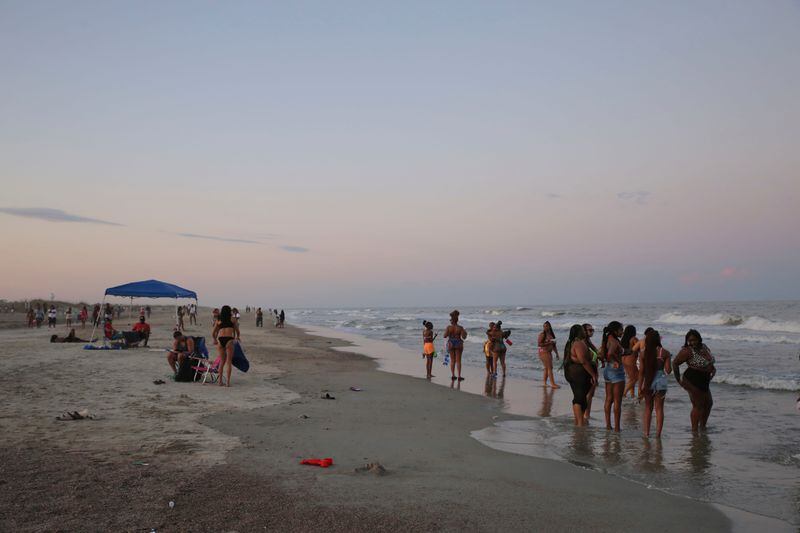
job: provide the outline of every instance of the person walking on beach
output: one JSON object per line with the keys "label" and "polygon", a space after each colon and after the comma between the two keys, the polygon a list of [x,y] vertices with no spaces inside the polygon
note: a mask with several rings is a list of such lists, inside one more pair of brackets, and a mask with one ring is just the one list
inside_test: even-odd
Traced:
{"label": "person walking on beach", "polygon": [[[462,381],[465,379],[461,376],[462,360],[464,341],[467,337],[467,333],[465,329],[457,323],[460,315],[459,310],[455,310],[450,313],[450,323],[444,332],[444,336],[447,340],[447,349],[450,355],[451,377],[451,381]],[[456,377],[456,368],[458,375]]]}
{"label": "person walking on beach", "polygon": [[57,310],[55,305],[51,304],[48,310],[47,316],[48,318],[48,329],[52,327],[52,328],[56,328],[57,318]]}
{"label": "person walking on beach", "polygon": [[279,316],[278,311],[276,308],[274,311],[274,327],[279,327],[280,320]]}
{"label": "person walking on beach", "polygon": [[[713,404],[713,400],[710,390],[710,382],[716,373],[715,360],[708,347],[703,343],[701,335],[697,330],[692,329],[686,334],[684,346],[675,357],[673,366],[676,379],[681,386],[688,392],[692,405],[690,419],[693,432],[706,429],[708,420]],[[681,377],[680,366],[685,363],[689,366]]]}
{"label": "person walking on beach", "polygon": [[569,337],[564,349],[564,375],[571,388],[573,393],[572,408],[576,426],[584,426],[588,423],[586,417],[587,397],[592,386],[597,380],[596,372],[591,363],[591,357],[585,341],[586,333],[582,325],[576,324],[570,328]]}
{"label": "person walking on beach", "polygon": [[256,311],[256,327],[263,327],[263,312],[261,308],[262,307],[258,307]]}
{"label": "person walking on beach", "polygon": [[178,331],[182,331],[185,329],[184,322],[184,310],[183,306],[177,306],[176,311],[176,315],[177,321],[176,328]]}
{"label": "person walking on beach", "polygon": [[[596,377],[598,376],[598,367],[599,351],[593,343],[591,339],[595,331],[593,325],[586,323],[582,325],[585,332],[585,337],[584,341],[589,352],[590,358],[590,362],[593,368],[593,372]],[[587,394],[587,403],[584,415],[587,425],[590,419],[590,415],[593,397],[595,393],[598,383],[597,378],[592,384],[588,393]]]}
{"label": "person walking on beach", "polygon": [[197,309],[196,304],[192,303],[191,303],[188,308],[189,321],[190,325],[196,325],[197,323],[196,317],[197,313]]}
{"label": "person walking on beach", "polygon": [[623,393],[623,398],[627,397],[629,392],[631,398],[635,398],[635,390],[638,379],[638,370],[637,366],[638,352],[633,350],[639,346],[639,340],[636,335],[637,333],[635,326],[629,325],[625,327],[620,342],[623,348],[622,358],[622,362],[626,377],[626,384]]}
{"label": "person walking on beach", "polygon": [[[234,353],[234,342],[240,339],[240,333],[238,324],[235,320],[230,306],[224,305],[220,311],[219,317],[212,332],[213,343],[218,347],[218,352],[221,362],[219,368],[219,378],[218,382],[220,386],[225,384],[230,388],[232,362]],[[223,383],[223,373],[227,375]]]}
{"label": "person walking on beach", "polygon": [[561,388],[555,382],[553,371],[553,362],[552,353],[555,352],[557,358],[559,358],[558,349],[556,343],[556,339],[550,322],[546,321],[543,325],[543,329],[538,336],[538,351],[539,357],[544,366],[544,382],[543,386],[547,386],[548,376],[550,380],[553,389]]}
{"label": "person walking on beach", "polygon": [[151,308],[148,304],[145,308],[146,314],[147,319],[149,320],[151,315]]}
{"label": "person walking on beach", "polygon": [[87,305],[83,305],[81,310],[78,315],[78,319],[81,323],[81,327],[85,330],[86,322],[88,319],[88,310],[86,306]]}
{"label": "person walking on beach", "polygon": [[95,304],[93,308],[92,320],[93,326],[97,327],[98,325],[99,327],[100,308],[100,304]]}
{"label": "person walking on beach", "polygon": [[32,307],[29,307],[26,313],[27,325],[28,328],[33,328],[35,323],[35,313]]}
{"label": "person walking on beach", "polygon": [[279,316],[279,320],[280,328],[284,328],[285,326],[285,313],[283,309],[281,309]]}
{"label": "person walking on beach", "polygon": [[72,309],[70,305],[66,310],[65,313],[65,323],[67,328],[71,328],[72,326]]}
{"label": "person walking on beach", "polygon": [[35,313],[35,317],[36,327],[39,328],[41,327],[44,321],[45,314],[41,304],[37,304]]}
{"label": "person walking on beach", "polygon": [[426,378],[429,379],[433,378],[432,372],[433,360],[436,353],[434,344],[435,336],[432,323],[428,321],[423,321],[424,328],[422,333],[423,341],[423,356],[426,360]]}
{"label": "person walking on beach", "polygon": [[219,318],[219,315],[220,311],[217,307],[212,310],[212,330],[216,323]]}
{"label": "person walking on beach", "polygon": [[604,412],[607,429],[611,430],[611,409],[613,403],[614,415],[614,431],[620,432],[620,421],[622,397],[625,385],[625,372],[621,361],[623,349],[619,339],[623,332],[623,325],[617,321],[612,321],[604,328],[601,346],[601,356],[605,362],[604,374],[605,390]]}
{"label": "person walking on beach", "polygon": [[659,332],[649,327],[644,336],[644,347],[642,351],[642,380],[640,384],[640,392],[644,394],[645,408],[643,415],[643,436],[649,437],[653,410],[655,407],[656,417],[656,439],[661,437],[664,419],[664,403],[667,391],[667,374],[671,373],[671,355],[667,350],[663,349]]}

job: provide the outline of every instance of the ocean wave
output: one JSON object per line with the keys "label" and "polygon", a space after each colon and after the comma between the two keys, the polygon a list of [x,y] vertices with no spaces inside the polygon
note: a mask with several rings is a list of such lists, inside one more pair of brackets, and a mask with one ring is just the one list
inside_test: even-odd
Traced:
{"label": "ocean wave", "polygon": [[524,307],[520,306],[515,308],[516,311],[529,311],[532,309],[528,307]]}
{"label": "ocean wave", "polygon": [[724,326],[736,326],[741,325],[744,321],[743,317],[736,315],[720,313],[704,315],[685,314],[674,312],[669,312],[661,315],[656,321],[662,323],[672,324],[691,325]]}
{"label": "ocean wave", "polygon": [[553,317],[562,316],[566,314],[566,312],[564,311],[542,311],[541,314],[542,317]]}
{"label": "ocean wave", "polygon": [[502,315],[508,311],[507,309],[486,309],[488,310],[483,310],[483,313],[491,315],[496,316]]}
{"label": "ocean wave", "polygon": [[800,380],[780,378],[772,378],[764,376],[753,375],[741,376],[735,374],[727,375],[718,375],[715,376],[714,381],[731,385],[742,386],[759,389],[787,391],[795,391],[800,390]]}
{"label": "ocean wave", "polygon": [[[737,342],[776,344],[800,344],[800,336],[772,335],[755,335],[743,333],[721,333],[713,331],[701,331],[704,340],[713,340]],[[682,330],[668,328],[659,330],[662,335],[670,335],[678,337],[682,339],[686,332]]]}
{"label": "ocean wave", "polygon": [[748,318],[737,327],[741,329],[747,329],[757,331],[783,332],[796,333],[800,333],[800,323],[789,321],[774,321],[757,316],[753,316]]}

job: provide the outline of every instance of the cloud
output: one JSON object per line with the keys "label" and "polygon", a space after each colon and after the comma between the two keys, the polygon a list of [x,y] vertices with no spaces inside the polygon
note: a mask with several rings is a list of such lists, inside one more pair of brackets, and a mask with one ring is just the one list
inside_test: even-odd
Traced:
{"label": "cloud", "polygon": [[44,208],[12,208],[2,207],[0,212],[15,216],[33,218],[50,222],[71,222],[97,224],[116,226],[123,226],[125,225],[112,222],[70,214],[58,209]]}
{"label": "cloud", "polygon": [[617,198],[623,201],[627,201],[630,200],[640,205],[646,204],[652,194],[648,191],[643,191],[639,191],[625,192],[621,192],[617,193]]}
{"label": "cloud", "polygon": [[719,273],[719,275],[723,280],[739,279],[743,279],[749,277],[751,273],[749,269],[744,268],[730,267],[731,266],[723,268]]}
{"label": "cloud", "polygon": [[279,247],[281,249],[288,252],[297,253],[305,253],[309,251],[309,249],[303,247],[287,245],[283,245]]}
{"label": "cloud", "polygon": [[196,234],[190,233],[177,233],[177,235],[184,237],[190,238],[212,240],[217,241],[238,243],[253,244],[264,244],[258,241],[243,239],[229,238]]}

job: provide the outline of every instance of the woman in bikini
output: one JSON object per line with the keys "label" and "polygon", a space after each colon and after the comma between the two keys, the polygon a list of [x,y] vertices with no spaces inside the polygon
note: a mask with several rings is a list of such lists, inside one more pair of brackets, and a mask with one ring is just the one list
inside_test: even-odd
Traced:
{"label": "woman in bikini", "polygon": [[[710,413],[713,405],[713,401],[709,386],[716,372],[715,365],[715,359],[708,348],[703,342],[699,332],[693,329],[685,335],[685,344],[675,358],[673,366],[677,382],[689,393],[692,405],[691,418],[692,431],[705,430]],[[680,365],[685,363],[689,366],[681,377]]]}
{"label": "woman in bikini", "polygon": [[485,357],[485,361],[487,373],[487,379],[490,379],[494,371],[493,368],[493,358],[491,350],[492,342],[491,337],[491,333],[495,326],[495,322],[490,322],[488,328],[486,332],[487,339],[483,345],[483,349]]}
{"label": "woman in bikini", "polygon": [[645,437],[649,437],[653,408],[655,408],[656,416],[656,439],[661,437],[664,419],[664,405],[667,389],[667,374],[671,373],[671,354],[661,346],[661,338],[659,332],[649,327],[643,339],[644,347],[641,353],[643,378],[640,384],[640,393],[644,392],[645,408],[643,416],[643,433]]}
{"label": "woman in bikini", "polygon": [[561,387],[555,383],[553,371],[553,362],[552,353],[555,352],[557,358],[559,358],[558,350],[556,344],[556,339],[550,322],[546,321],[543,325],[543,329],[538,336],[538,354],[544,366],[544,382],[543,386],[547,386],[548,376],[550,380],[552,388],[556,389]]}
{"label": "woman in bikini", "polygon": [[[215,324],[212,334],[214,343],[218,348],[218,353],[221,362],[218,368],[219,382],[220,387],[225,384],[230,387],[232,362],[234,351],[234,341],[240,339],[240,333],[238,323],[233,319],[231,307],[226,305],[221,308],[218,319]],[[226,375],[225,383],[223,383],[223,370]]]}
{"label": "woman in bikini", "polygon": [[[467,333],[465,329],[457,323],[460,315],[459,310],[455,310],[450,313],[451,323],[447,327],[443,335],[447,340],[447,349],[450,355],[451,377],[451,381],[463,381],[464,379],[461,375],[463,346],[464,341],[467,337]],[[458,375],[456,377],[456,366]]]}
{"label": "woman in bikini", "polygon": [[611,409],[613,403],[614,413],[614,431],[620,432],[620,422],[622,398],[625,385],[625,372],[621,361],[623,349],[619,339],[623,332],[623,325],[617,321],[612,321],[604,328],[600,355],[605,363],[603,375],[605,383],[605,394],[604,411],[607,430],[611,430]]}
{"label": "woman in bikini", "polygon": [[637,358],[638,352],[633,350],[639,345],[639,340],[636,335],[637,332],[635,326],[629,325],[625,327],[620,343],[623,347],[622,358],[622,362],[626,377],[626,383],[623,394],[623,398],[627,397],[629,392],[631,398],[635,398],[635,390],[638,378]]}
{"label": "woman in bikini", "polygon": [[432,323],[427,321],[423,321],[424,328],[422,333],[423,341],[423,356],[426,360],[426,375],[427,379],[431,379],[433,377],[432,372],[433,359],[435,356],[435,352],[434,341],[435,337]]}
{"label": "woman in bikini", "polygon": [[497,378],[497,366],[499,361],[502,367],[503,375],[504,377],[506,374],[506,367],[505,358],[507,350],[505,343],[505,340],[510,336],[511,332],[510,330],[503,331],[502,326],[502,321],[498,321],[495,325],[494,328],[487,332],[487,334],[491,342],[490,347],[490,352],[492,356],[492,378]]}

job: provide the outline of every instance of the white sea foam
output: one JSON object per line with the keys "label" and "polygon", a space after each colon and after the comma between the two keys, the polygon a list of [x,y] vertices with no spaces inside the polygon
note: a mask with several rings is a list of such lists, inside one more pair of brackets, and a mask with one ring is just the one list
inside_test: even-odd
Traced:
{"label": "white sea foam", "polygon": [[800,333],[800,323],[791,321],[773,321],[757,316],[748,317],[742,324],[736,327],[743,329],[747,329],[757,331],[784,332],[795,333]]}
{"label": "white sea foam", "polygon": [[564,315],[566,313],[563,311],[545,311],[541,312],[541,317],[555,317]]}
{"label": "white sea foam", "polygon": [[773,378],[756,375],[750,375],[740,376],[735,374],[723,375],[717,374],[714,379],[716,382],[759,389],[790,391],[800,390],[800,381],[795,379]]}
{"label": "white sea foam", "polygon": [[736,326],[742,324],[744,321],[743,317],[736,315],[732,315],[720,313],[705,315],[684,314],[675,312],[669,312],[661,315],[656,322],[671,324],[692,325],[721,326]]}

